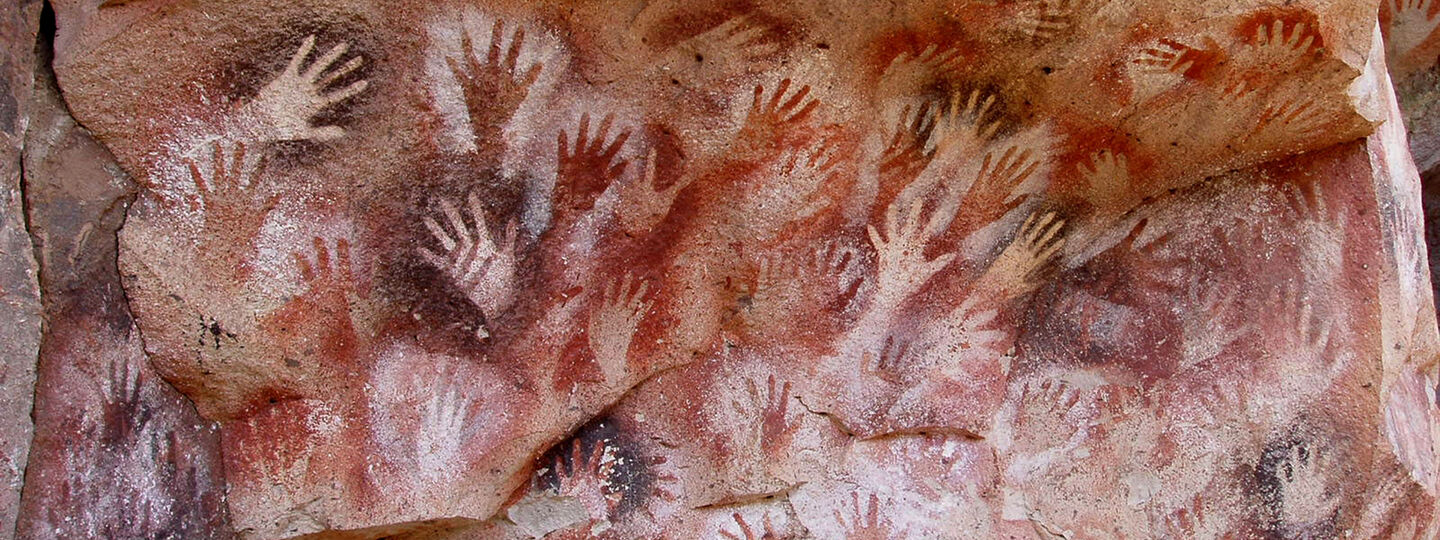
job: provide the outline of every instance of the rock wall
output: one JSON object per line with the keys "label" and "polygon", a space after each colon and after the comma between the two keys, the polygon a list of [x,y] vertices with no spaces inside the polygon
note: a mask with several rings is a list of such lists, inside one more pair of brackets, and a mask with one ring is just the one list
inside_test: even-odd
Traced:
{"label": "rock wall", "polygon": [[[1386,51],[1400,107],[1404,116],[1414,161],[1422,175],[1423,197],[1426,219],[1427,240],[1429,245],[1440,243],[1440,113],[1440,64],[1440,13],[1432,3],[1403,0],[1381,2],[1381,21],[1386,41]],[[1428,257],[1431,268],[1440,267],[1440,251],[1435,251]],[[1436,296],[1440,299],[1440,283],[1432,272]]]}
{"label": "rock wall", "polygon": [[[45,330],[38,352],[37,377],[33,385],[35,430],[15,534],[19,538],[181,538],[234,537],[227,523],[217,429],[198,415],[189,401],[160,378],[147,360],[142,337],[135,326],[118,275],[116,234],[135,195],[135,185],[105,148],[71,118],[52,74],[39,70],[28,109],[30,117],[25,143],[25,189],[29,231],[40,268],[39,281],[43,291]],[[51,61],[48,40],[41,43],[36,64],[47,68]],[[54,17],[47,11],[48,30],[53,31]]]}
{"label": "rock wall", "polygon": [[764,1],[302,1],[56,0],[42,36],[24,151],[26,222],[40,266],[46,328],[38,346],[33,441],[15,536],[137,538],[1437,538],[1437,329],[1427,261],[1420,172],[1426,163],[1424,68],[1436,20],[1428,1],[1214,0]]}
{"label": "rock wall", "polygon": [[21,186],[21,155],[28,122],[31,85],[34,75],[34,51],[41,7],[39,2],[11,2],[0,7],[0,77],[0,307],[0,387],[0,535],[7,537],[14,528],[33,427],[30,416],[42,318],[36,265],[26,225]]}

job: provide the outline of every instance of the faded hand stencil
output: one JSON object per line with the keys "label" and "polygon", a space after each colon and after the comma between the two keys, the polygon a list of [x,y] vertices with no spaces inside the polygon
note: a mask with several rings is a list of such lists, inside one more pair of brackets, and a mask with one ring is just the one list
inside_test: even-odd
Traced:
{"label": "faded hand stencil", "polygon": [[[1116,0],[1001,0],[990,2],[401,2],[391,7],[259,3],[277,16],[253,21],[256,37],[226,52],[175,61],[195,68],[184,91],[124,98],[152,127],[127,136],[123,119],[97,114],[94,124],[144,186],[121,233],[120,269],[152,365],[221,428],[232,521],[245,537],[271,538],[444,519],[456,537],[640,538],[1140,538],[1389,537],[1435,535],[1433,432],[1434,340],[1416,339],[1405,370],[1380,358],[1394,344],[1374,295],[1391,279],[1382,182],[1405,183],[1371,170],[1379,150],[1362,144],[1377,119],[1350,90],[1380,87],[1363,69],[1373,15],[1354,2],[1176,3]],[[1429,44],[1430,2],[1394,1],[1391,48]],[[178,29],[202,16],[254,18],[253,6],[180,7],[144,24]]]}

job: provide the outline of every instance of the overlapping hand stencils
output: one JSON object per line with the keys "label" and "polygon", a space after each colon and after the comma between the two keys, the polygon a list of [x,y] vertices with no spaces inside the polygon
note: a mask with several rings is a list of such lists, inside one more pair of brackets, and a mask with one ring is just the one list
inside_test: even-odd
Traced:
{"label": "overlapping hand stencils", "polygon": [[[424,7],[416,47],[370,48],[339,30],[293,32],[272,55],[276,69],[209,134],[176,144],[151,184],[169,221],[137,219],[131,230],[166,239],[167,256],[135,265],[144,331],[170,374],[212,419],[246,423],[246,450],[273,430],[291,437],[269,454],[236,464],[237,501],[265,501],[268,475],[285,474],[276,499],[354,509],[368,503],[382,519],[353,514],[335,522],[353,528],[445,516],[492,520],[484,526],[533,534],[524,511],[574,518],[538,535],[902,538],[961,525],[972,535],[1103,535],[1097,509],[1115,498],[1155,536],[1216,535],[1262,526],[1256,516],[1222,519],[1209,511],[1270,441],[1250,436],[1297,424],[1322,401],[1305,389],[1352,390],[1356,372],[1339,306],[1312,301],[1325,286],[1355,275],[1353,202],[1313,188],[1254,190],[1255,207],[1286,214],[1220,223],[1199,198],[1185,188],[1204,178],[1350,134],[1348,110],[1292,81],[1334,83],[1350,74],[1330,53],[1330,29],[1297,6],[1230,15],[1204,32],[1158,24],[1103,44],[1088,40],[1153,16],[1108,1],[1020,0],[895,6],[889,18],[836,35],[810,5],[613,5]],[[1285,457],[1274,521],[1294,530],[1320,530],[1352,513],[1325,472],[1349,455],[1322,445]],[[1252,271],[1256,290],[1284,298],[1269,304],[1233,290],[1228,261]],[[1426,28],[1428,1],[1390,3],[1398,27]],[[1292,182],[1279,168],[1265,177],[1210,182],[1218,193]],[[1199,432],[1229,455],[1194,460],[1180,445]],[[1197,470],[1220,478],[1160,492],[1156,479]],[[1284,312],[1294,325],[1243,325],[1243,313]],[[1067,498],[1090,481],[1103,504],[1076,509]],[[1259,357],[1260,340],[1283,350],[1246,372],[1239,359]],[[184,347],[159,321],[184,312]],[[1265,391],[1210,382],[1248,378],[1273,382]],[[318,450],[333,456],[291,468],[298,455]],[[1297,263],[1298,273],[1259,274],[1282,261]],[[1236,251],[1275,255],[1275,263],[1243,258]],[[192,274],[210,279],[205,287],[181,286]],[[212,339],[195,345],[197,318]],[[834,8],[866,21],[863,8]]]}

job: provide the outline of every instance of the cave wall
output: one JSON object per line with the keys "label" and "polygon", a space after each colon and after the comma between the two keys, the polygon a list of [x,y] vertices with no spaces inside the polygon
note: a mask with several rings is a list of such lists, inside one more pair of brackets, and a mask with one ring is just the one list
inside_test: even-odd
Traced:
{"label": "cave wall", "polygon": [[343,1],[60,0],[19,6],[13,50],[15,113],[15,192],[5,214],[14,316],[0,389],[17,394],[2,440],[15,449],[16,538],[346,538],[1436,538],[1437,335],[1421,172],[1431,164],[1435,10],[1427,1],[1017,0],[966,2]]}

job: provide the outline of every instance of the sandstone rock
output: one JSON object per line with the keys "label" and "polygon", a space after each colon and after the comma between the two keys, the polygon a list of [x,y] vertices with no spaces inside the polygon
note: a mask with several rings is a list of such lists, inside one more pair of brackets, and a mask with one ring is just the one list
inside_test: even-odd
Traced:
{"label": "sandstone rock", "polygon": [[[70,117],[52,75],[42,68],[27,108],[31,121],[25,141],[25,202],[33,245],[27,236],[24,246],[38,254],[46,325],[39,351],[38,375],[26,391],[33,392],[35,431],[15,533],[18,538],[226,538],[235,536],[227,524],[217,429],[199,417],[192,405],[154,372],[145,356],[140,336],[129,313],[116,264],[116,233],[134,196],[134,186],[104,147]],[[38,66],[49,67],[48,44],[43,41]]]}
{"label": "sandstone rock", "polygon": [[[1402,0],[1382,2],[1380,12],[1391,76],[1395,81],[1399,104],[1404,117],[1413,158],[1422,174],[1428,245],[1435,245],[1440,239],[1440,191],[1440,31],[1440,15],[1431,2]],[[1440,281],[1436,281],[1434,269],[1440,268],[1440,251],[1433,251],[1430,260],[1436,297],[1440,299]]]}
{"label": "sandstone rock", "polygon": [[1440,16],[1432,2],[1407,0],[1384,0],[1380,7],[1380,18],[1386,41],[1386,48],[1391,75],[1395,80],[1401,108],[1405,116],[1416,164],[1421,171],[1430,171],[1440,164],[1440,32],[1435,32],[1440,25]]}
{"label": "sandstone rock", "polygon": [[32,50],[39,22],[40,4],[36,2],[11,2],[0,7],[0,86],[0,307],[0,387],[0,539],[12,537],[33,427],[30,417],[41,322],[41,310],[35,263],[29,235],[26,230],[21,185],[21,151],[28,119],[27,107],[34,66]]}
{"label": "sandstone rock", "polygon": [[[1394,97],[1374,7],[1359,1],[1002,0],[990,2],[351,2],[83,2],[57,2],[56,70],[70,108],[140,185],[135,201],[95,225],[102,235],[126,211],[116,254],[126,297],[112,287],[80,289],[119,311],[47,315],[101,331],[108,341],[87,343],[54,331],[59,359],[104,350],[129,372],[161,376],[219,428],[230,521],[241,537],[427,537],[1152,538],[1281,537],[1435,538],[1437,331],[1426,269],[1419,182]],[[196,479],[213,469],[205,430],[180,430],[185,409],[159,388],[147,394],[195,456]],[[185,489],[158,492],[178,509],[212,508],[214,485],[199,479]],[[147,521],[126,531],[221,535],[222,523],[183,514],[174,530]],[[43,392],[85,377],[59,374],[47,388],[42,354],[41,405],[84,406]],[[114,269],[95,265],[95,283],[114,284]],[[106,262],[109,246],[79,250]]]}

